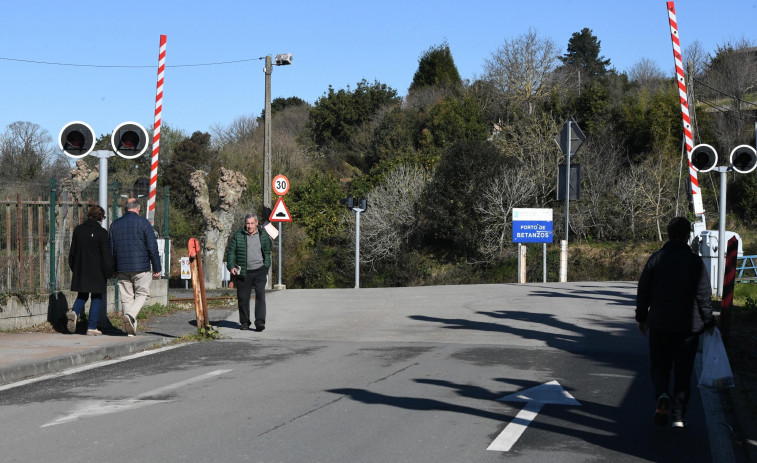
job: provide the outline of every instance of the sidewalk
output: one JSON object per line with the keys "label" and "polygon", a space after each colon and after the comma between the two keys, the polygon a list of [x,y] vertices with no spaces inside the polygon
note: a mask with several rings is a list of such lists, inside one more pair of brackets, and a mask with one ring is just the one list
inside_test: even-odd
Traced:
{"label": "sidewalk", "polygon": [[[46,333],[0,333],[0,385],[17,381],[27,378],[56,372],[68,368],[124,356],[171,343],[177,338],[196,333],[194,310],[175,312],[171,315],[153,318],[144,327],[141,320],[138,326],[138,336],[128,337],[125,332],[116,329],[113,334],[105,334],[101,336],[89,336],[78,334]],[[230,309],[211,309],[208,314],[212,325],[224,320],[235,311]]]}

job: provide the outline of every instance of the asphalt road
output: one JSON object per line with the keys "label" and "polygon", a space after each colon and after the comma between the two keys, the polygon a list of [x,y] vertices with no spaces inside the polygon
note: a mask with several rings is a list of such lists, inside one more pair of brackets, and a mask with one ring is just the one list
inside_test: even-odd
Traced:
{"label": "asphalt road", "polygon": [[225,340],[192,344],[4,391],[0,396],[0,439],[4,461],[91,461],[416,462],[540,462],[733,461],[717,447],[710,447],[712,427],[720,427],[718,411],[705,408],[695,387],[686,429],[657,428],[652,422],[654,403],[648,372],[646,339],[636,332],[633,317],[633,283],[574,283],[566,284],[492,285],[350,290],[289,290],[268,294],[268,328],[262,333],[237,330],[234,316],[219,324]]}

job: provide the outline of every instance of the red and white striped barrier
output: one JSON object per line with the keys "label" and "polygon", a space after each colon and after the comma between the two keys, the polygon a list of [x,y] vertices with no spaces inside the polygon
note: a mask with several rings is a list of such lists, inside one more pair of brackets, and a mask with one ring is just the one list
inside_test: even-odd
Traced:
{"label": "red and white striped barrier", "polygon": [[704,211],[700,187],[698,183],[697,172],[693,167],[691,163],[691,151],[694,145],[693,140],[687,92],[685,83],[681,49],[675,10],[675,6],[673,1],[668,1],[667,5],[675,63],[676,73],[678,83],[685,139],[685,145],[689,167],[689,174],[691,186],[691,191],[695,215],[699,217],[703,216]]}
{"label": "red and white striped barrier", "polygon": [[[158,166],[159,160],[160,136],[160,130],[162,118],[162,106],[165,64],[166,46],[166,35],[161,35],[160,39],[159,60],[157,86],[154,127],[152,156],[151,161],[151,170],[147,218],[154,225],[155,209],[155,203],[157,187]],[[166,216],[165,220],[169,220]]]}

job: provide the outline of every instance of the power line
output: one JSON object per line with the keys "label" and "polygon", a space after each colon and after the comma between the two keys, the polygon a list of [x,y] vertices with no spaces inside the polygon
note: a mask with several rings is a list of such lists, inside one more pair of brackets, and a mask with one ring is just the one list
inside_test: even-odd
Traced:
{"label": "power line", "polygon": [[747,113],[731,108],[721,106],[711,102],[701,97],[697,97],[697,101],[701,102],[722,113],[729,112],[733,114],[738,119],[745,121],[750,120],[746,118],[757,119],[757,116]]}
{"label": "power line", "polygon": [[694,78],[693,80],[697,83],[706,87],[710,89],[735,100],[741,103],[752,105],[757,107],[757,104],[748,101],[742,100],[739,98],[735,96],[713,87],[705,83],[698,79]]}
{"label": "power line", "polygon": [[[47,65],[73,67],[104,68],[156,68],[156,65],[110,65],[88,64],[66,63],[42,61],[16,58],[0,57],[0,60],[26,63],[31,64]],[[219,62],[186,64],[166,65],[166,67],[176,68],[183,67],[195,67],[210,66],[234,64],[265,59],[264,57],[259,57],[257,58],[251,58]]]}

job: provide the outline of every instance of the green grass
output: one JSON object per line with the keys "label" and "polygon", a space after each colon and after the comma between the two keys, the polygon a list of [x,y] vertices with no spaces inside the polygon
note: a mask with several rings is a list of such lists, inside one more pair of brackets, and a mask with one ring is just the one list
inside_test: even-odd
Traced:
{"label": "green grass", "polygon": [[177,311],[182,310],[186,310],[175,304],[170,304],[167,306],[157,303],[148,306],[144,306],[138,315],[137,318],[142,320],[154,317],[165,316],[169,315]]}
{"label": "green grass", "polygon": [[753,310],[757,313],[757,281],[752,283],[736,283],[734,287],[734,298],[733,302],[734,306],[739,306],[749,310]]}

